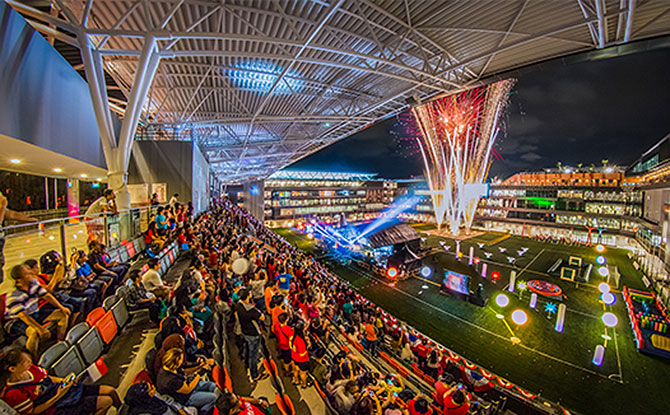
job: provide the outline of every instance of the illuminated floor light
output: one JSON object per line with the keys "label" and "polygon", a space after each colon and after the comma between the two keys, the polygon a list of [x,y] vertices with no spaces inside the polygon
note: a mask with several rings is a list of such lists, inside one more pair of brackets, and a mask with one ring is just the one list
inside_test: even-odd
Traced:
{"label": "illuminated floor light", "polygon": [[611,291],[611,287],[607,283],[603,282],[601,282],[598,286],[599,291],[604,294]]}
{"label": "illuminated floor light", "polygon": [[601,299],[605,305],[612,305],[615,303],[616,299],[614,295],[610,292],[606,292],[602,294],[601,295]]}
{"label": "illuminated floor light", "polygon": [[426,266],[423,266],[420,271],[421,275],[425,278],[429,278],[432,274],[432,270],[430,267]]}
{"label": "illuminated floor light", "polygon": [[602,244],[598,244],[595,249],[596,249],[596,251],[600,253],[604,252],[605,248]]}
{"label": "illuminated floor light", "polygon": [[598,269],[598,273],[602,276],[605,277],[609,275],[609,271],[607,267],[603,266]]}
{"label": "illuminated floor light", "polygon": [[528,319],[528,317],[526,313],[522,310],[518,309],[519,310],[515,310],[512,314],[512,321],[519,326],[521,326],[527,323]]}
{"label": "illuminated floor light", "polygon": [[596,262],[600,265],[604,265],[606,262],[606,260],[604,256],[601,255],[596,258]]}
{"label": "illuminated floor light", "polygon": [[601,318],[604,324],[609,327],[616,327],[618,324],[618,319],[616,315],[610,312],[605,312],[602,316]]}
{"label": "illuminated floor light", "polygon": [[398,274],[398,270],[394,267],[390,267],[387,271],[387,276],[391,278],[395,278]]}
{"label": "illuminated floor light", "polygon": [[499,294],[496,298],[495,300],[497,305],[501,307],[506,307],[508,304],[509,306],[509,298],[504,294]]}

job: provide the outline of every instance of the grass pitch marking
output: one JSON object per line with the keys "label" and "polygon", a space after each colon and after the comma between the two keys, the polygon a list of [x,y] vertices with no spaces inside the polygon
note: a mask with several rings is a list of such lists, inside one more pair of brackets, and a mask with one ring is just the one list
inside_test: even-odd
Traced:
{"label": "grass pitch marking", "polygon": [[[476,324],[459,316],[442,309],[416,296],[398,288],[394,285],[385,284],[390,288],[408,297],[437,311],[463,323],[504,341],[513,344],[511,340],[508,338]],[[605,375],[575,364],[538,350],[524,345],[523,343],[514,345],[530,352],[535,353],[546,358],[587,373],[617,383],[623,383],[622,381],[613,379]],[[372,280],[378,278],[361,270],[358,270],[351,267],[346,267],[364,277]]]}

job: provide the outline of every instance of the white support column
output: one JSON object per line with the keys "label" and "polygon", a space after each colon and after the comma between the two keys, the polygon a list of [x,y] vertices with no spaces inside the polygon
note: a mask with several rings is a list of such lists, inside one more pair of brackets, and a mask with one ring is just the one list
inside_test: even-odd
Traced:
{"label": "white support column", "polygon": [[134,136],[148,91],[160,62],[160,58],[154,36],[150,34],[146,38],[136,71],[118,139],[114,130],[107,97],[101,53],[94,50],[86,34],[81,30],[78,34],[84,66],[92,99],[97,122],[108,169],[109,187],[113,189],[117,196],[117,206],[121,209],[130,208],[130,199],[127,187],[127,173]]}

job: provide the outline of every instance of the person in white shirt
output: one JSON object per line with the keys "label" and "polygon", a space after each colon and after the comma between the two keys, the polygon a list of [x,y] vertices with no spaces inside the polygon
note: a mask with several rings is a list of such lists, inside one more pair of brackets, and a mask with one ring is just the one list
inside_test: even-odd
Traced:
{"label": "person in white shirt", "polygon": [[88,208],[86,212],[86,216],[93,216],[101,213],[110,212],[117,213],[115,201],[115,192],[111,189],[106,189],[101,197],[95,200]]}
{"label": "person in white shirt", "polygon": [[102,241],[104,236],[103,226],[104,228],[104,218],[99,217],[101,213],[110,212],[115,214],[118,213],[116,208],[114,191],[111,189],[106,189],[101,197],[95,200],[88,208],[85,214],[87,218],[86,225],[90,240],[95,240]]}
{"label": "person in white shirt", "polygon": [[142,276],[142,283],[147,292],[149,292],[162,299],[168,299],[170,294],[170,287],[164,283],[158,271],[160,268],[160,262],[155,258],[149,259],[149,269]]}
{"label": "person in white shirt", "polygon": [[174,207],[177,203],[179,203],[178,199],[179,195],[180,194],[176,193],[170,198],[169,203],[169,205]]}

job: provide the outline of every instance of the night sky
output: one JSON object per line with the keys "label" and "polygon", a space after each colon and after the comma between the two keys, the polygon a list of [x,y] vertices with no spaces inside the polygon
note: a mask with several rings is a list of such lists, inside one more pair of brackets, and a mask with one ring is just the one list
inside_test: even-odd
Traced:
{"label": "night sky", "polygon": [[[495,146],[505,160],[494,160],[489,177],[505,178],[517,172],[553,167],[560,161],[565,165],[602,165],[602,159],[608,159],[610,164],[627,165],[636,160],[641,154],[670,132],[670,48],[636,54],[569,65],[554,65],[549,68],[530,71],[519,77],[503,121],[505,126],[499,135]],[[423,169],[418,148],[404,131],[403,120],[411,119],[406,115],[383,121],[322,150],[289,167],[293,169],[376,173],[385,178],[406,178],[421,175]]]}

